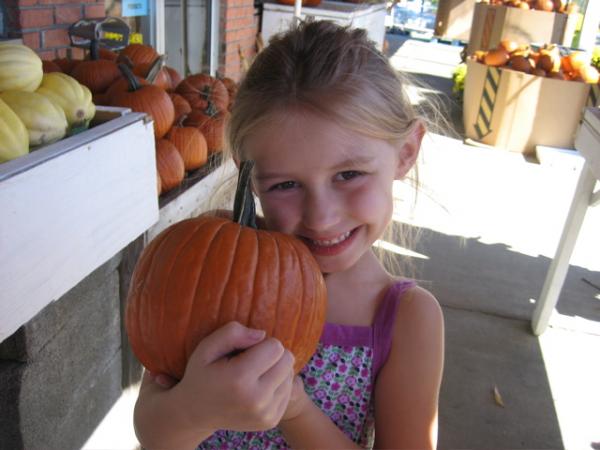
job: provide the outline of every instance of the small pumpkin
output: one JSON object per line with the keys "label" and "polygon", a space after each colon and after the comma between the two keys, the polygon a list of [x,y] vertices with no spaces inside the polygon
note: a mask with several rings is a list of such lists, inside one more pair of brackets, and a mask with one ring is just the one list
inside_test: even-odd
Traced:
{"label": "small pumpkin", "polygon": [[118,58],[118,62],[124,62],[128,60],[134,65],[143,64],[151,64],[159,55],[157,51],[152,47],[148,45],[134,43],[126,46],[119,54]]}
{"label": "small pumpkin", "polygon": [[74,68],[70,74],[74,78],[79,82],[89,88],[92,93],[104,93],[121,75],[115,62],[104,59],[93,59],[79,62]]}
{"label": "small pumpkin", "polygon": [[166,134],[173,124],[175,112],[173,104],[167,93],[162,89],[156,86],[140,84],[139,79],[132,74],[130,69],[125,64],[118,64],[128,83],[128,90],[119,92],[113,92],[109,97],[109,101],[112,106],[127,107],[137,112],[142,112],[150,115],[153,119],[154,123],[153,125],[156,139],[161,139]]}
{"label": "small pumpkin", "polygon": [[87,127],[90,120],[94,117],[95,111],[95,106],[92,100],[92,95],[90,90],[72,77],[62,73],[46,73],[43,78],[41,84],[36,92],[41,94],[49,98],[61,107],[65,113],[68,124],[71,129],[83,127]]}
{"label": "small pumpkin", "polygon": [[195,127],[173,126],[166,136],[166,139],[170,141],[177,149],[182,157],[186,171],[191,171],[197,169],[206,164],[208,155],[207,144],[206,140],[202,133]]}
{"label": "small pumpkin", "polygon": [[199,129],[206,138],[208,150],[209,154],[217,153],[222,151],[224,147],[224,142],[225,124],[229,116],[229,112],[218,112],[210,105],[206,110],[193,110],[183,122],[183,125],[195,127]]}
{"label": "small pumpkin", "polygon": [[298,373],[314,353],[324,325],[326,306],[326,290],[324,280],[318,265],[305,245],[292,235],[255,229],[253,203],[247,182],[249,177],[248,164],[243,162],[234,209],[234,221],[225,218],[206,215],[176,223],[159,234],[144,250],[135,268],[129,290],[126,314],[126,328],[133,352],[144,366],[152,372],[168,374],[177,379],[182,379],[189,356],[202,339],[226,323],[235,320],[249,327],[265,330],[267,335],[279,339],[295,356],[295,369]]}
{"label": "small pumpkin", "polygon": [[42,60],[42,66],[44,75],[45,73],[62,72],[62,70],[59,65],[54,62],[55,61],[47,60]]}
{"label": "small pumpkin", "polygon": [[170,93],[169,96],[173,103],[175,111],[175,123],[178,123],[186,116],[192,111],[191,107],[187,101],[181,95],[174,93]]}
{"label": "small pumpkin", "polygon": [[182,182],[185,176],[185,168],[183,158],[173,143],[165,139],[160,139],[156,141],[156,160],[157,168],[161,181],[161,191],[166,192],[179,186]]}
{"label": "small pumpkin", "polygon": [[39,56],[27,46],[19,44],[0,43],[0,92],[12,90],[33,92],[38,88],[41,82],[43,74],[43,63]]}
{"label": "small pumpkin", "polygon": [[66,117],[62,108],[51,100],[43,95],[35,92],[15,91],[7,91],[0,94],[0,98],[10,107],[21,120],[27,129],[29,136],[29,142],[30,146],[38,146],[50,144],[63,138],[66,134],[68,125]]}
{"label": "small pumpkin", "polygon": [[70,74],[74,69],[82,60],[68,58],[66,57],[64,58],[60,58],[53,60],[53,61],[60,69],[63,73]]}
{"label": "small pumpkin", "polygon": [[174,91],[179,83],[181,82],[183,78],[182,77],[177,70],[169,66],[165,66],[165,69],[169,74],[171,85],[168,90],[170,91]]}
{"label": "small pumpkin", "polygon": [[144,63],[138,64],[133,67],[133,73],[138,76],[147,80],[149,83],[159,87],[164,90],[170,89],[171,85],[171,81],[169,73],[164,67],[164,56],[159,56],[156,60],[151,63]]}
{"label": "small pumpkin", "polygon": [[22,121],[8,105],[0,98],[0,163],[8,161],[24,155],[29,152],[29,136],[26,128]]}
{"label": "small pumpkin", "polygon": [[176,88],[175,92],[183,96],[190,104],[193,109],[198,109],[203,110],[207,108],[210,102],[218,111],[226,111],[229,103],[229,95],[226,87],[220,80],[207,74],[195,74],[187,77],[180,82]]}

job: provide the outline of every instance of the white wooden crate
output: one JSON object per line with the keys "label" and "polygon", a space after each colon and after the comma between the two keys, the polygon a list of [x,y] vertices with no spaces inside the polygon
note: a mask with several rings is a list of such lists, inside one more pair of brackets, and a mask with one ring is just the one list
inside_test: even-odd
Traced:
{"label": "white wooden crate", "polygon": [[100,108],[97,117],[103,122],[84,132],[68,138],[19,158],[0,165],[0,343],[51,302],[58,299],[85,277],[121,250],[158,220],[158,202],[156,192],[156,173],[153,125],[144,114],[129,113],[125,110]]}

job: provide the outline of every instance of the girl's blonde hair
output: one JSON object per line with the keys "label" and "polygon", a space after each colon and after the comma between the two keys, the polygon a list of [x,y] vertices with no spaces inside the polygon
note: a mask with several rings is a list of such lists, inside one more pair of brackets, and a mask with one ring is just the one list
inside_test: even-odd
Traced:
{"label": "girl's blonde hair", "polygon": [[[402,142],[413,130],[421,120],[405,92],[403,78],[368,38],[365,30],[343,27],[327,21],[302,22],[290,31],[274,36],[266,47],[256,57],[240,86],[226,129],[226,153],[238,161],[243,160],[244,143],[254,130],[285,115],[290,108],[308,111],[334,121],[341,126],[371,137],[394,143]],[[394,226],[394,239],[397,245],[407,246],[407,235]],[[397,260],[393,258],[383,262],[390,271],[389,263]],[[413,181],[418,180],[414,171]]]}

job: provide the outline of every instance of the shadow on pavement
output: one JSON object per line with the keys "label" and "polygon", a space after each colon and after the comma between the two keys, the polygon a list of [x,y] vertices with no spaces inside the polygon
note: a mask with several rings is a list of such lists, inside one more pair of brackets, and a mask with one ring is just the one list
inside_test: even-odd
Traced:
{"label": "shadow on pavement", "polygon": [[[414,261],[421,284],[436,296],[444,309],[446,327],[446,354],[444,378],[440,398],[439,449],[471,448],[534,449],[564,448],[552,391],[539,339],[531,333],[530,320],[534,305],[530,300],[538,297],[551,259],[542,256],[534,257],[513,251],[503,244],[484,244],[474,238],[446,235],[426,228],[414,250],[425,257]],[[561,315],[582,317],[600,324],[600,301],[594,297],[600,292],[581,279],[600,280],[600,273],[571,265],[557,308]],[[493,394],[495,385],[501,394],[505,407],[496,404]]]}

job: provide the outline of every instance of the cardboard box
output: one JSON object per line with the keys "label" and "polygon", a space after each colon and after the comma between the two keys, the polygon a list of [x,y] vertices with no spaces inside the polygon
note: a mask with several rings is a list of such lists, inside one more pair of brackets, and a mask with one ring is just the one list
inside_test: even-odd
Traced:
{"label": "cardboard box", "polygon": [[527,154],[534,154],[536,145],[541,145],[564,148],[573,148],[574,140],[584,108],[598,105],[598,86],[594,86],[592,91],[591,86],[582,82],[559,80],[536,76],[508,69],[490,67],[468,59],[464,93],[463,116],[466,137],[491,146]]}
{"label": "cardboard box", "polygon": [[474,9],[471,30],[467,51],[469,56],[478,50],[488,50],[496,47],[501,40],[508,39],[524,44],[541,44],[554,43],[570,47],[575,27],[576,15],[571,15],[535,10],[528,10],[500,5],[491,5],[483,3],[476,3]]}
{"label": "cardboard box", "polygon": [[468,41],[469,39],[473,16],[476,0],[439,0],[436,16],[435,35],[446,39],[455,40]]}

